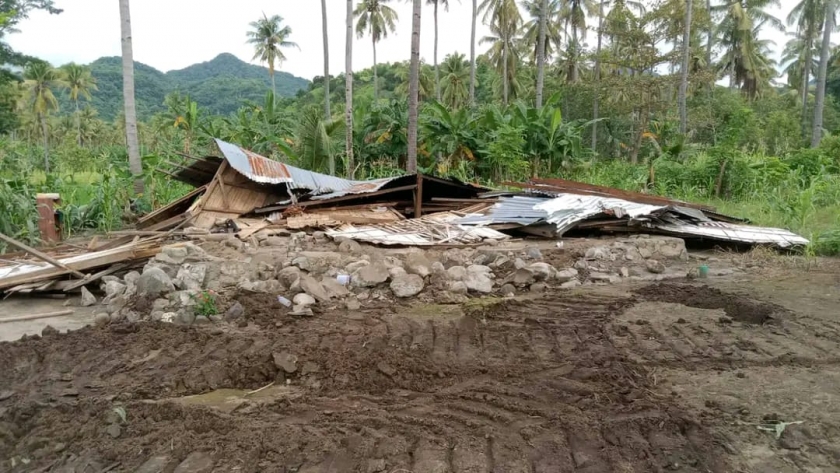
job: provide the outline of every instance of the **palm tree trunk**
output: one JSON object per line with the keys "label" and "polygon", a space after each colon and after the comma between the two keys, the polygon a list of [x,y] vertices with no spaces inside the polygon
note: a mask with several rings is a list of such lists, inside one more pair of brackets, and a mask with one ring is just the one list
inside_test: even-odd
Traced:
{"label": "palm tree trunk", "polygon": [[418,134],[418,104],[419,82],[419,59],[422,0],[413,0],[413,11],[411,44],[410,67],[409,96],[408,127],[407,134],[408,144],[407,142],[408,152],[406,167],[407,172],[412,173],[417,172]]}
{"label": "palm tree trunk", "polygon": [[822,135],[823,115],[825,96],[827,69],[829,60],[831,33],[834,27],[834,6],[832,0],[827,0],[825,6],[825,23],[823,29],[823,38],[818,76],[814,118],[811,142],[811,147],[816,148],[820,143]]}
{"label": "palm tree trunk", "polygon": [[374,77],[373,81],[374,95],[374,104],[378,102],[378,81],[377,62],[377,58],[376,41],[374,36],[372,34],[373,56],[373,69]]}
{"label": "palm tree trunk", "polygon": [[272,67],[269,72],[270,72],[272,87],[272,92],[276,100],[276,90],[275,79],[275,75],[273,67]]}
{"label": "palm tree trunk", "polygon": [[78,99],[74,100],[75,108],[75,117],[77,136],[77,142],[80,147],[82,146],[81,130],[80,113],[79,108]]}
{"label": "palm tree trunk", "polygon": [[[324,79],[325,101],[324,105],[325,113],[325,120],[331,120],[330,99],[330,86],[329,63],[329,51],[328,30],[328,26],[326,4],[326,0],[321,0],[322,14],[322,30],[323,40],[324,62]],[[334,174],[334,160],[330,157],[330,163],[331,175]]]}
{"label": "palm tree trunk", "polygon": [[542,107],[543,101],[544,74],[545,64],[546,29],[547,16],[548,10],[548,0],[542,0],[539,23],[539,35],[537,51],[537,73],[536,96],[536,107],[538,108]]}
{"label": "palm tree trunk", "polygon": [[476,54],[475,49],[477,18],[477,0],[472,0],[472,14],[471,37],[470,73],[470,106],[474,106],[475,102],[476,71]]}
{"label": "palm tree trunk", "polygon": [[812,41],[813,33],[810,26],[808,36],[806,39],[806,49],[803,63],[801,99],[802,101],[802,116],[801,120],[803,137],[807,135],[807,103],[810,75]]}
{"label": "palm tree trunk", "polygon": [[[706,8],[710,18],[709,25],[706,32],[707,36],[706,55],[706,67],[711,68],[712,66],[712,58],[713,36],[714,21],[711,19],[712,9],[711,4],[711,0],[706,0]],[[709,85],[713,87],[713,83]]]}
{"label": "palm tree trunk", "polygon": [[43,137],[44,157],[44,164],[45,174],[49,174],[50,170],[49,155],[49,139],[47,123],[46,114],[40,113],[39,112],[38,116],[42,130]]}
{"label": "palm tree trunk", "polygon": [[597,121],[599,113],[599,97],[600,91],[601,69],[600,53],[602,46],[602,32],[603,26],[604,6],[605,0],[601,0],[599,3],[599,19],[595,63],[595,90],[593,96],[593,120],[596,121],[592,126],[591,147],[594,151],[597,147],[597,138],[598,126]]}
{"label": "palm tree trunk", "polygon": [[441,99],[440,80],[439,75],[438,52],[438,43],[439,37],[438,30],[439,26],[438,21],[438,9],[440,0],[436,0],[434,3],[434,23],[435,27],[434,46],[434,51],[433,55],[435,75],[435,87],[436,99],[439,103]]}
{"label": "palm tree trunk", "polygon": [[345,95],[346,99],[345,106],[345,147],[347,171],[347,177],[352,179],[354,174],[353,137],[353,78],[352,57],[353,35],[353,0],[347,0],[346,5],[346,41],[345,64]]}
{"label": "palm tree trunk", "polygon": [[509,89],[508,78],[508,47],[507,40],[505,37],[503,44],[503,79],[502,77],[503,85],[503,102],[506,107],[508,104]]}
{"label": "palm tree trunk", "polygon": [[679,92],[680,133],[684,135],[687,131],[687,111],[686,107],[688,80],[688,73],[690,54],[690,41],[692,14],[693,3],[692,0],[686,0],[685,22],[682,46],[682,55],[681,76]]}
{"label": "palm tree trunk", "polygon": [[134,69],[130,12],[129,0],[119,0],[121,23],[122,62],[123,70],[123,91],[126,137],[130,170],[134,178],[134,193],[139,195],[144,193],[145,187],[143,179],[143,171],[138,140],[135,100]]}
{"label": "palm tree trunk", "polygon": [[577,28],[576,24],[572,23],[572,45],[573,49],[572,66],[572,82],[576,83],[578,79],[578,67],[577,63],[578,59]]}

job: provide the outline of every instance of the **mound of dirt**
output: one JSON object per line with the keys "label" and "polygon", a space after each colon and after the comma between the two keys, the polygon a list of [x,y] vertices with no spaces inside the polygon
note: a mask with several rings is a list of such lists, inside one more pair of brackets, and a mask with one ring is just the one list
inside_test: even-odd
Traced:
{"label": "mound of dirt", "polygon": [[[0,458],[18,460],[16,472],[44,466],[50,472],[85,462],[115,471],[133,471],[146,462],[157,462],[170,471],[183,461],[213,465],[216,471],[382,472],[401,471],[477,472],[652,471],[717,472],[730,471],[710,433],[678,408],[673,400],[654,393],[644,366],[633,363],[615,347],[607,327],[613,317],[634,302],[631,297],[590,294],[585,296],[564,294],[536,300],[491,304],[468,313],[376,315],[362,317],[330,312],[311,318],[298,318],[273,309],[259,312],[275,321],[241,329],[230,326],[182,327],[152,323],[103,327],[0,345],[0,386],[12,393],[0,401]],[[258,394],[244,393],[235,408],[225,410],[206,405],[183,403],[179,397],[226,388],[256,390],[273,382],[275,386]],[[247,311],[271,302],[256,298]]]}
{"label": "mound of dirt", "polygon": [[742,295],[724,292],[715,288],[702,285],[687,285],[663,283],[647,286],[636,290],[635,294],[648,301],[675,303],[702,309],[723,309],[729,317],[737,321],[753,324],[760,324],[771,323],[788,313],[787,309],[774,304],[752,300]]}

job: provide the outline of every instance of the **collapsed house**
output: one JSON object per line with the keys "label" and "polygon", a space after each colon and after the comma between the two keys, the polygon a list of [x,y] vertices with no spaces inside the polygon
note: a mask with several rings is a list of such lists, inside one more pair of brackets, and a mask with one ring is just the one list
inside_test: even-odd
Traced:
{"label": "collapsed house", "polygon": [[0,291],[7,293],[74,291],[107,275],[139,266],[159,252],[163,242],[172,237],[197,237],[222,232],[246,241],[293,230],[316,229],[335,239],[350,239],[373,244],[412,246],[475,246],[516,237],[559,238],[573,234],[655,233],[693,239],[787,248],[809,244],[807,239],[782,229],[751,226],[745,220],[720,214],[712,207],[655,196],[558,179],[534,179],[524,183],[503,183],[509,190],[497,191],[463,182],[418,173],[364,181],[350,180],[309,171],[267,158],[227,142],[216,140],[217,155],[200,158],[184,155],[183,163],[169,163],[172,169],[158,171],[196,188],[181,198],[138,219],[135,230],[114,232],[119,238],[99,243],[96,236],[86,246],[62,245],[43,252],[23,246],[24,252],[4,255],[0,263]]}

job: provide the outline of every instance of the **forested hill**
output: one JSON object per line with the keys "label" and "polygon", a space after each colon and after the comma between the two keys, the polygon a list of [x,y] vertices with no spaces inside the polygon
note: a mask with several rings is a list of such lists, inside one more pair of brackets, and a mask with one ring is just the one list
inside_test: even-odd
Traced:
{"label": "forested hill", "polygon": [[[142,120],[147,119],[157,112],[164,111],[164,98],[169,92],[177,91],[190,96],[203,108],[214,114],[227,115],[236,111],[247,100],[262,102],[271,85],[270,77],[267,68],[247,63],[228,53],[224,53],[209,61],[165,73],[139,62],[135,62],[135,84],[138,117]],[[90,64],[91,71],[97,82],[98,90],[92,93],[92,106],[98,111],[100,118],[111,121],[120,114],[122,106],[122,62],[120,57],[103,57]],[[278,96],[294,96],[299,90],[308,88],[309,81],[278,70],[275,77]],[[63,97],[61,110],[70,110],[71,103]]]}

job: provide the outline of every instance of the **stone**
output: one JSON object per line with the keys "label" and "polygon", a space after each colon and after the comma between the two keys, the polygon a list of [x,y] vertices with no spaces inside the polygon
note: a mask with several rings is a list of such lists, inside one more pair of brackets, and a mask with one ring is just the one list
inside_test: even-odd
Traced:
{"label": "stone", "polygon": [[356,272],[362,268],[370,265],[370,262],[366,260],[361,260],[350,263],[345,268],[346,272],[351,275]]}
{"label": "stone", "polygon": [[431,270],[433,275],[444,275],[447,271],[445,267],[441,262],[437,261],[436,261],[432,263]]}
{"label": "stone", "polygon": [[126,286],[126,291],[125,293],[128,298],[136,294],[137,288],[137,283],[141,275],[138,271],[131,271],[124,276],[123,281]]}
{"label": "stone", "polygon": [[311,308],[299,305],[295,305],[289,315],[305,317],[311,317],[315,315]]}
{"label": "stone", "polygon": [[121,427],[117,424],[112,424],[107,427],[106,432],[108,435],[115,439],[119,437],[121,434]]}
{"label": "stone", "polygon": [[327,295],[331,298],[338,298],[346,296],[350,294],[350,292],[347,287],[341,284],[335,277],[329,276],[324,276],[320,282]]}
{"label": "stone", "polygon": [[609,248],[605,246],[596,246],[588,249],[585,254],[585,260],[609,260],[610,258],[611,252]]}
{"label": "stone", "polygon": [[807,444],[808,438],[804,431],[805,429],[799,424],[790,424],[785,427],[778,441],[779,446],[787,450],[800,450]]}
{"label": "stone", "polygon": [[156,267],[146,267],[137,282],[137,292],[140,296],[156,298],[157,296],[175,291],[174,285],[170,277],[162,270]]}
{"label": "stone", "polygon": [[320,243],[324,243],[328,241],[328,237],[324,231],[316,231],[314,232],[313,232],[312,236],[315,242]]}
{"label": "stone", "polygon": [[535,283],[530,286],[530,292],[535,293],[542,293],[546,291],[547,287],[548,286],[544,283]]}
{"label": "stone", "polygon": [[110,322],[110,317],[108,313],[106,312],[99,312],[101,313],[97,313],[94,317],[94,323],[95,325],[100,326],[105,325]]}
{"label": "stone", "polygon": [[175,323],[179,325],[184,325],[188,326],[193,324],[196,319],[196,317],[192,310],[186,309],[182,309],[177,313],[177,317],[175,319]]}
{"label": "stone", "polygon": [[164,311],[168,308],[170,307],[171,303],[168,299],[163,298],[159,298],[154,301],[152,305],[152,310],[155,311]]}
{"label": "stone", "polygon": [[403,298],[412,297],[420,293],[424,287],[424,280],[420,275],[414,274],[406,274],[393,279],[390,284],[390,288],[396,297]]}
{"label": "stone", "polygon": [[653,253],[650,249],[646,248],[638,248],[638,251],[640,255],[643,259],[647,259],[652,257]]}
{"label": "stone", "polygon": [[97,298],[84,287],[81,287],[81,298],[80,305],[83,307],[89,307],[95,305],[97,302]]}
{"label": "stone", "polygon": [[541,252],[538,248],[534,247],[528,247],[525,252],[525,255],[524,255],[526,259],[535,260],[542,260],[543,256]]}
{"label": "stone", "polygon": [[576,269],[572,268],[566,268],[568,269],[561,270],[556,272],[554,278],[557,282],[564,283],[577,278],[579,273]]}
{"label": "stone", "polygon": [[614,282],[615,276],[607,273],[595,272],[594,271],[589,273],[589,279],[596,282]]}
{"label": "stone", "polygon": [[467,267],[467,273],[480,274],[485,274],[492,277],[492,270],[489,266],[481,265],[476,265],[474,264]]}
{"label": "stone", "polygon": [[189,454],[186,459],[181,462],[175,469],[173,473],[212,473],[215,463],[211,455],[206,452],[196,451]]}
{"label": "stone", "polygon": [[536,281],[537,280],[535,274],[531,270],[524,268],[516,270],[508,276],[505,280],[506,283],[512,283],[517,286],[526,286]]}
{"label": "stone", "polygon": [[175,323],[177,319],[178,315],[177,313],[173,312],[166,312],[161,316],[160,321],[160,322],[167,323]]}
{"label": "stone", "polygon": [[532,272],[534,276],[537,281],[545,281],[549,280],[555,276],[556,271],[550,264],[542,262],[537,262],[529,265],[526,269]]}
{"label": "stone", "polygon": [[196,315],[193,324],[196,325],[207,325],[211,324],[209,317],[202,315]]}
{"label": "stone", "polygon": [[134,473],[165,473],[166,468],[170,461],[170,457],[166,456],[155,456],[150,458],[139,467]]}
{"label": "stone", "polygon": [[107,305],[106,310],[109,314],[113,314],[120,311],[122,309],[128,304],[127,298],[123,295],[118,295],[110,300]]}
{"label": "stone", "polygon": [[240,318],[244,316],[244,308],[241,303],[237,301],[225,312],[224,320],[228,321],[232,321]]}
{"label": "stone", "polygon": [[305,307],[303,308],[309,307],[317,303],[316,299],[312,296],[306,293],[301,293],[294,296],[293,301],[296,307]]}
{"label": "stone", "polygon": [[267,238],[259,243],[263,246],[270,247],[279,247],[286,246],[287,240],[284,238],[273,236]]}
{"label": "stone", "polygon": [[414,274],[424,278],[431,275],[431,263],[422,252],[417,251],[411,252],[406,256],[405,270],[410,274]]}
{"label": "stone", "polygon": [[564,289],[570,289],[575,288],[581,285],[580,281],[576,279],[575,279],[562,283],[560,287]]}
{"label": "stone", "polygon": [[282,285],[287,288],[291,288],[294,284],[299,284],[302,272],[298,267],[294,266],[291,266],[284,268],[277,273],[277,278]]}
{"label": "stone", "polygon": [[367,459],[366,473],[379,473],[383,472],[387,470],[387,464],[385,459]]}
{"label": "stone", "polygon": [[512,264],[510,258],[503,255],[498,255],[493,261],[493,262],[489,264],[490,267],[496,269],[504,269],[508,266]]}
{"label": "stone", "polygon": [[324,274],[332,268],[336,268],[341,266],[342,257],[341,253],[333,252],[326,252],[307,251],[299,253],[297,257],[292,260],[292,265],[299,267],[299,268],[312,274]]}
{"label": "stone", "polygon": [[390,365],[384,361],[380,361],[377,365],[378,370],[387,376],[392,377],[397,373],[397,370]]}
{"label": "stone", "polygon": [[273,360],[276,367],[280,369],[289,374],[296,373],[297,369],[298,356],[294,355],[287,352],[282,352],[280,353],[273,353]]}
{"label": "stone", "polygon": [[300,287],[304,292],[319,302],[326,302],[330,300],[330,296],[321,284],[310,275],[302,275],[300,281]]}
{"label": "stone", "polygon": [[363,267],[357,271],[353,275],[351,283],[354,287],[365,288],[374,287],[385,282],[389,279],[390,275],[387,268],[383,264],[375,263]]}
{"label": "stone", "polygon": [[47,325],[46,327],[42,329],[41,336],[45,337],[53,335],[58,335],[60,332],[56,329],[50,325]]}
{"label": "stone", "polygon": [[106,282],[102,288],[105,294],[105,298],[103,301],[105,304],[113,298],[117,296],[122,295],[125,293],[127,286],[118,280],[116,281],[111,280],[111,281]]}
{"label": "stone", "polygon": [[360,244],[354,240],[346,239],[340,243],[338,247],[338,252],[345,254],[356,254],[361,253],[362,248]]}
{"label": "stone", "polygon": [[349,298],[345,301],[345,306],[347,310],[353,311],[358,310],[361,308],[361,304],[357,298],[353,297]]}
{"label": "stone", "polygon": [[524,260],[520,258],[516,258],[514,261],[514,268],[517,269],[523,269],[527,267],[528,265]]}
{"label": "stone", "polygon": [[450,279],[457,281],[462,281],[466,277],[467,271],[465,267],[456,265],[448,268],[447,272]]}
{"label": "stone", "polygon": [[588,269],[589,266],[585,259],[581,259],[577,261],[576,261],[573,267],[575,269],[580,270],[584,270]]}
{"label": "stone", "polygon": [[626,267],[621,267],[619,272],[622,278],[629,278],[630,276],[629,269]]}
{"label": "stone", "polygon": [[466,294],[470,291],[466,284],[462,281],[450,281],[448,287],[448,291],[454,294]]}
{"label": "stone", "polygon": [[167,264],[178,265],[183,264],[189,254],[188,249],[182,246],[176,246],[170,245],[162,248],[160,253],[156,255],[155,260]]}
{"label": "stone", "polygon": [[487,294],[492,292],[494,282],[488,274],[489,273],[473,272],[468,271],[466,276],[463,282],[467,287],[471,291]]}
{"label": "stone", "polygon": [[207,270],[207,266],[204,264],[200,264],[184,263],[178,271],[174,283],[177,288],[180,289],[199,291],[203,289],[205,285],[205,281]]}
{"label": "stone", "polygon": [[657,260],[650,259],[645,262],[646,269],[651,273],[657,274],[661,274],[665,272],[666,268],[664,264],[663,264]]}
{"label": "stone", "polygon": [[469,261],[469,257],[460,249],[449,249],[444,252],[441,257],[441,262],[446,266],[462,266]]}
{"label": "stone", "polygon": [[513,295],[517,294],[516,293],[516,288],[513,284],[507,283],[502,286],[499,292],[504,296]]}
{"label": "stone", "polygon": [[405,269],[401,267],[395,266],[396,267],[391,267],[389,270],[389,274],[392,280],[398,277],[400,277],[408,274]]}
{"label": "stone", "polygon": [[320,366],[316,363],[311,361],[306,361],[301,368],[301,374],[306,375],[320,372],[321,370]]}

